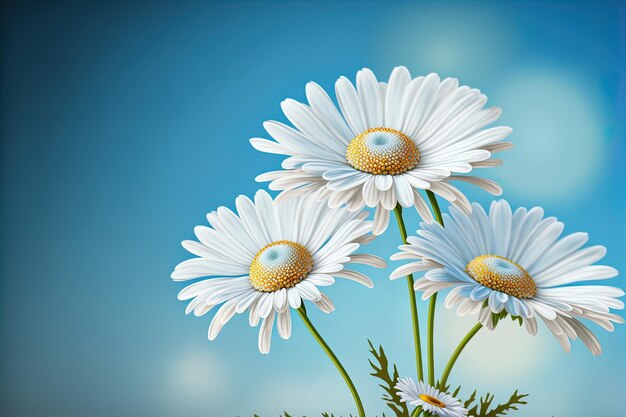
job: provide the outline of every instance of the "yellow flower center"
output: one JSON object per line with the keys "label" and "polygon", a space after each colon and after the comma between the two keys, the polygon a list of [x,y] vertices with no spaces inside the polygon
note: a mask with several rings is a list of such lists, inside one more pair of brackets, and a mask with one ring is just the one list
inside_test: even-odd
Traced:
{"label": "yellow flower center", "polygon": [[440,408],[445,408],[445,403],[434,397],[426,394],[419,394],[419,398],[423,401],[430,404]]}
{"label": "yellow flower center", "polygon": [[502,292],[517,298],[530,298],[535,296],[537,289],[534,281],[524,268],[513,261],[497,255],[488,254],[476,257],[469,262],[466,267],[466,271],[474,280],[483,285],[494,290]]}
{"label": "yellow flower center", "polygon": [[351,166],[360,171],[376,175],[388,174],[395,175],[404,173],[416,167],[420,159],[420,153],[414,142],[406,135],[400,131],[391,128],[379,127],[366,130],[354,138],[348,145],[346,153],[346,160]]}
{"label": "yellow flower center", "polygon": [[251,263],[249,272],[251,285],[257,290],[263,292],[274,292],[284,288],[291,288],[304,279],[313,268],[313,258],[309,251],[303,246],[297,243],[286,240],[281,240],[269,244],[264,247],[256,254]]}

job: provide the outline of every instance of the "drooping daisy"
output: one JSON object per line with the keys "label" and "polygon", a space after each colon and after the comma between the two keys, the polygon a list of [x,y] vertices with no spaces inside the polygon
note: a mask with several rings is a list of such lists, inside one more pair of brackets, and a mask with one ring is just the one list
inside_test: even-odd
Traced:
{"label": "drooping daisy", "polygon": [[467,416],[468,412],[457,399],[421,381],[416,382],[411,378],[399,378],[395,387],[399,396],[403,402],[407,402],[416,407],[421,406],[423,410],[442,417],[463,417]]}
{"label": "drooping daisy", "polygon": [[344,208],[333,209],[309,196],[275,203],[266,191],[258,191],[253,202],[243,195],[236,199],[237,214],[223,206],[206,216],[211,227],[197,226],[194,231],[198,241],[187,240],[182,242],[183,247],[196,256],[177,265],[171,276],[174,281],[184,281],[202,277],[213,277],[187,286],[177,295],[180,300],[192,299],[186,310],[187,315],[193,311],[196,316],[201,316],[222,303],[209,326],[208,339],[214,340],[222,328],[235,314],[249,310],[249,324],[254,327],[262,320],[258,342],[260,353],[269,353],[273,325],[276,318],[279,336],[287,340],[291,333],[291,308],[299,308],[303,300],[309,300],[326,313],[334,311],[334,304],[317,288],[332,285],[335,277],[352,280],[371,288],[374,282],[360,272],[344,269],[349,264],[359,263],[379,267],[385,267],[385,261],[377,256],[353,253],[363,244],[371,240],[372,221],[366,221],[367,213],[351,212]]}
{"label": "drooping daisy", "polygon": [[606,250],[603,246],[582,247],[588,240],[587,233],[575,233],[561,237],[564,225],[554,217],[544,218],[543,208],[519,208],[513,213],[508,203],[502,200],[492,204],[488,215],[479,204],[473,203],[474,209],[469,215],[451,206],[449,215],[444,215],[445,228],[438,224],[422,224],[417,237],[409,237],[407,245],[400,246],[401,252],[391,256],[395,260],[419,260],[399,267],[389,277],[395,279],[413,272],[426,271],[425,276],[415,281],[415,289],[424,292],[422,298],[426,299],[436,292],[447,288],[451,289],[445,300],[446,308],[458,307],[458,315],[479,314],[480,321],[493,329],[492,314],[504,311],[513,316],[521,317],[529,334],[537,333],[537,317],[541,318],[566,351],[570,351],[570,339],[580,338],[594,355],[602,353],[596,336],[578,319],[587,319],[610,331],[614,329],[613,322],[623,323],[623,318],[609,311],[624,308],[624,303],[619,298],[625,294],[620,288],[602,285],[575,285],[581,282],[615,277],[618,273],[613,267],[593,264],[604,257]]}
{"label": "drooping daisy", "polygon": [[267,121],[263,126],[275,141],[259,138],[250,139],[251,143],[259,151],[289,156],[282,163],[283,170],[258,175],[257,181],[270,181],[270,189],[283,191],[279,197],[319,191],[318,197],[334,208],[346,203],[350,210],[359,210],[366,206],[376,208],[373,233],[380,234],[387,228],[391,210],[399,204],[403,207],[414,206],[426,222],[432,222],[432,215],[419,191],[428,189],[467,212],[471,211],[471,205],[465,196],[449,182],[456,180],[472,183],[496,195],[501,195],[501,188],[491,180],[465,175],[474,169],[501,165],[501,159],[491,159],[492,154],[510,148],[513,144],[500,141],[510,134],[511,128],[502,126],[483,129],[498,118],[501,111],[495,107],[484,109],[488,98],[478,90],[459,85],[457,78],[441,79],[434,73],[412,79],[407,67],[395,67],[387,84],[378,80],[367,67],[356,74],[356,87],[345,77],[338,78],[335,86],[340,112],[320,85],[311,82],[306,85],[307,105],[288,98],[281,103],[283,112],[294,128],[276,121]]}

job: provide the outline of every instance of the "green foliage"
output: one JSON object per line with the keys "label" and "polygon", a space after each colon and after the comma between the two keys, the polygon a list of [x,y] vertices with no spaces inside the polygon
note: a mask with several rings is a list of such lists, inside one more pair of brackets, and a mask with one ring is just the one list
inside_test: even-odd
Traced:
{"label": "green foliage", "polygon": [[393,374],[389,374],[389,361],[381,345],[377,350],[369,339],[368,341],[370,348],[369,350],[377,364],[369,360],[369,362],[374,372],[369,374],[384,382],[378,385],[385,391],[382,398],[395,414],[398,417],[410,417],[406,403],[402,402],[395,389],[399,376],[396,365],[393,365]]}
{"label": "green foliage", "polygon": [[505,318],[508,314],[506,311],[507,310],[503,310],[499,313],[491,313],[492,315],[492,319],[494,328],[496,327],[499,321]]}
{"label": "green foliage", "polygon": [[[477,393],[475,389],[471,394],[466,401],[461,401],[463,405],[468,411],[468,416],[481,417],[498,417],[507,416],[510,411],[517,410],[519,405],[523,405],[528,403],[524,399],[529,394],[519,394],[517,390],[512,394],[507,402],[491,407],[495,396],[489,393],[479,398],[476,405]],[[371,366],[375,371],[372,375],[384,381],[386,385],[380,384],[380,386],[387,392],[382,398],[396,414],[397,417],[410,417],[409,413],[405,403],[399,402],[399,397],[395,392],[394,387],[398,378],[398,374],[395,365],[393,376],[389,375],[388,368],[388,360],[381,345],[377,351],[370,342],[370,351],[380,366],[376,366],[370,361]],[[460,385],[450,394],[456,398],[461,389]],[[333,413],[322,412],[321,417],[335,417]],[[293,417],[286,410],[280,417]],[[448,385],[443,391],[450,393]],[[259,417],[256,413],[253,417]],[[386,417],[383,412],[382,417]],[[354,417],[351,413],[349,417]]]}
{"label": "green foliage", "polygon": [[[322,417],[335,417],[335,415],[331,413],[326,412],[322,412]],[[283,415],[282,413],[279,417],[292,417],[292,415],[291,415],[285,411],[283,411]],[[259,417],[259,415],[255,414],[254,413],[253,417]],[[349,417],[356,417],[351,414],[350,413]],[[385,417],[385,414],[383,414],[382,417]],[[305,417],[307,416],[302,416]],[[342,416],[337,416],[340,417]]]}
{"label": "green foliage", "polygon": [[[528,404],[524,399],[529,394],[519,394],[517,389],[510,397],[507,403],[499,404],[492,408],[492,403],[495,397],[493,394],[489,393],[479,399],[479,403],[472,406],[472,405],[476,400],[476,390],[470,396],[463,404],[466,409],[468,409],[468,414],[477,417],[498,417],[507,415],[510,410],[518,410],[518,405]],[[460,387],[454,392],[458,393]]]}
{"label": "green foliage", "polygon": [[[370,365],[374,371],[369,374],[383,381],[379,385],[384,391],[382,398],[395,414],[395,417],[411,417],[406,403],[402,402],[395,389],[399,376],[397,368],[393,363],[393,372],[390,373],[390,364],[382,346],[379,346],[377,350],[369,339],[369,351],[373,357],[374,361],[369,360]],[[479,417],[498,417],[507,416],[510,411],[519,410],[518,406],[527,404],[526,398],[529,394],[520,394],[517,390],[512,394],[507,402],[493,406],[495,395],[488,393],[478,399],[476,390],[474,390],[466,400],[461,402],[468,411],[468,416]],[[457,398],[462,386],[458,386],[454,391],[450,391],[450,385],[439,388],[444,392],[450,393],[454,398]],[[504,314],[494,314],[493,318],[496,324],[500,320],[507,316]],[[335,417],[334,413],[322,412],[321,417]],[[280,417],[293,417],[285,411]],[[512,317],[513,321],[518,321],[518,317]],[[253,417],[259,417],[256,413]],[[355,417],[351,413],[349,417]],[[383,412],[382,417],[386,417]],[[439,386],[438,382],[435,386]]]}
{"label": "green foliage", "polygon": [[[335,417],[334,414],[325,412],[322,412],[322,417]],[[290,414],[285,411],[284,411],[282,415],[278,416],[281,417],[292,417]],[[254,413],[253,417],[259,417],[259,415],[255,414]],[[357,417],[350,414],[350,416],[348,417]],[[382,417],[385,417],[384,413]],[[302,416],[305,417],[307,416]]]}
{"label": "green foliage", "polygon": [[[476,398],[477,390],[473,391],[469,398],[463,403],[464,408],[469,409],[469,408]],[[457,394],[461,387],[459,386],[456,390]]]}

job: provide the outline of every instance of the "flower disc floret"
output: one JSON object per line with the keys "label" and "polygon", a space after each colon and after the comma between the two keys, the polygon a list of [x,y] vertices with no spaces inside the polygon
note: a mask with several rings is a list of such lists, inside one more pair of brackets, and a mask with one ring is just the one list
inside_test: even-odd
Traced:
{"label": "flower disc floret", "polygon": [[252,286],[259,291],[264,292],[274,292],[284,288],[289,288],[293,287],[305,278],[313,268],[313,258],[309,251],[303,246],[297,243],[286,240],[281,240],[269,244],[264,247],[256,254],[251,263],[250,268],[250,281]]}
{"label": "flower disc floret", "polygon": [[512,260],[496,255],[489,254],[476,257],[469,262],[466,267],[466,271],[474,280],[483,285],[494,290],[499,291],[518,298],[530,298],[536,295],[537,289],[536,284],[526,270]]}
{"label": "flower disc floret", "polygon": [[434,397],[426,394],[420,394],[419,397],[421,400],[425,402],[440,408],[445,408],[445,403]]}
{"label": "flower disc floret", "polygon": [[399,130],[383,127],[378,127],[366,130],[357,136],[349,143],[346,153],[346,160],[351,166],[360,171],[376,175],[398,175],[411,170],[416,167],[420,159],[420,153],[415,143],[406,135]]}

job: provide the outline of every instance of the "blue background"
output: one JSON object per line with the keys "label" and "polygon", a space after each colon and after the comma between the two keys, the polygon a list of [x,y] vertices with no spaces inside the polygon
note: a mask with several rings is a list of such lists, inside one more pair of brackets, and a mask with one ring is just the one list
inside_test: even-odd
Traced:
{"label": "blue background", "polygon": [[[214,343],[205,339],[210,317],[184,317],[184,304],[175,299],[181,286],[168,279],[173,267],[188,256],[178,242],[192,237],[192,226],[205,223],[204,214],[220,205],[232,207],[237,194],[252,195],[259,186],[252,178],[277,167],[281,158],[253,151],[247,138],[265,135],[261,123],[267,119],[285,120],[278,104],[286,97],[303,100],[305,83],[313,79],[331,91],[338,75],[353,77],[363,65],[372,68],[382,81],[395,65],[407,65],[415,75],[435,71],[482,90],[504,111],[500,122],[513,126],[516,148],[504,154],[505,166],[481,172],[500,181],[514,207],[540,205],[566,223],[566,232],[589,231],[590,243],[608,246],[606,263],[626,271],[625,135],[626,9],[622,2],[527,2],[443,3],[413,2],[220,3],[198,2],[10,2],[3,5],[2,21],[1,352],[1,410],[3,416],[250,416],[254,411],[266,417],[286,409],[296,415],[315,415],[324,410],[347,414],[353,407],[348,393],[329,360],[298,321],[288,343],[275,336],[269,357],[257,353],[256,333],[242,316],[233,320]],[[451,375],[452,382],[492,391],[501,399],[516,388],[531,394],[529,406],[511,415],[572,417],[596,415],[615,417],[626,415],[625,326],[610,334],[595,327],[606,352],[595,358],[578,341],[567,355],[543,326],[534,338],[510,323],[497,332],[479,334]],[[376,283],[374,291],[345,281],[328,289],[338,308],[331,316],[313,313],[312,317],[353,376],[371,416],[385,411],[376,382],[368,376],[366,337],[383,344],[403,375],[414,375],[405,283],[387,281],[388,271],[372,273]],[[473,323],[441,308],[438,318],[438,373],[458,340]],[[368,249],[385,257],[394,252],[399,238],[393,222],[388,232]],[[477,188],[465,188],[472,199],[487,204],[491,197]],[[412,231],[417,227],[417,216],[411,210],[406,223]],[[623,275],[611,284],[625,287]]]}

